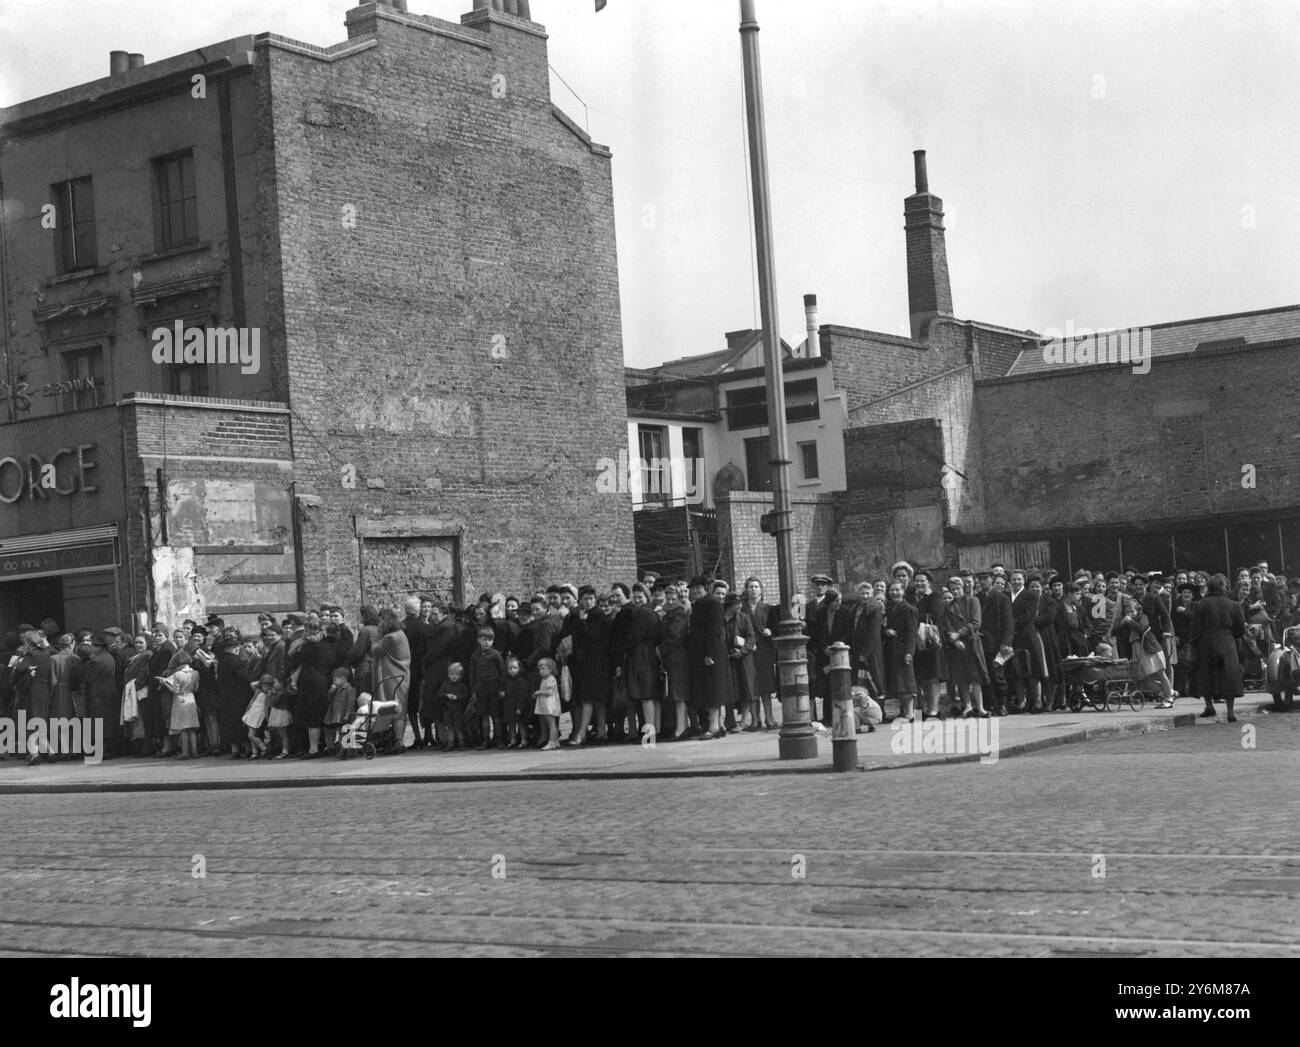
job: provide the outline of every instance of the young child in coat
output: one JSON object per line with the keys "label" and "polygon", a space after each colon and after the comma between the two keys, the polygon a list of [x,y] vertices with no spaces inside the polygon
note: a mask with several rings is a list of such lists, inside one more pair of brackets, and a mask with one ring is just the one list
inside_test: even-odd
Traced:
{"label": "young child in coat", "polygon": [[273,676],[263,676],[259,681],[245,713],[241,719],[248,728],[248,738],[251,750],[249,759],[254,760],[265,758],[268,748],[262,734],[263,729],[270,714],[270,693],[275,680]]}
{"label": "young child in coat", "polygon": [[444,724],[449,742],[447,751],[455,751],[463,748],[466,711],[470,703],[470,691],[464,679],[464,668],[459,662],[449,667],[446,681],[443,685],[439,696],[445,711]]}
{"label": "young child in coat", "polygon": [[291,709],[293,699],[282,682],[273,676],[264,674],[259,683],[259,688],[265,690],[268,696],[268,705],[269,709],[268,724],[279,744],[280,752],[273,758],[277,760],[287,759],[290,747],[289,736],[289,729],[293,722]]}
{"label": "young child in coat", "polygon": [[541,719],[544,733],[542,751],[556,751],[560,750],[558,722],[562,712],[559,688],[556,676],[556,663],[550,659],[542,659],[538,664],[539,681],[538,688],[534,695],[535,704],[534,713]]}
{"label": "young child in coat", "polygon": [[526,748],[525,727],[533,701],[533,692],[528,679],[523,673],[523,667],[518,658],[511,656],[506,662],[506,677],[504,683],[503,715],[507,749]]}
{"label": "young child in coat", "polygon": [[478,633],[478,647],[471,660],[469,671],[469,687],[478,709],[482,739],[478,749],[485,750],[495,745],[499,749],[504,749],[503,723],[506,671],[502,656],[494,647],[496,634],[492,628],[482,628]]}
{"label": "young child in coat", "polygon": [[325,720],[327,754],[337,754],[339,745],[339,732],[345,726],[351,724],[357,714],[358,698],[356,690],[351,683],[351,672],[346,666],[334,669],[332,685],[328,695],[328,702]]}
{"label": "young child in coat", "polygon": [[182,650],[175,657],[172,664],[177,667],[172,674],[158,679],[159,683],[174,695],[169,733],[180,737],[181,750],[178,759],[197,759],[197,741],[199,722],[197,699],[198,673],[192,666],[189,654]]}

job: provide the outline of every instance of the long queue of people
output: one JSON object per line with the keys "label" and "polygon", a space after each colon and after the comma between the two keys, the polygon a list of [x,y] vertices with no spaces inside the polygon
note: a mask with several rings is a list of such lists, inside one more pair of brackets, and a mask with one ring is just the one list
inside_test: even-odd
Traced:
{"label": "long queue of people", "polygon": [[[364,606],[355,625],[339,605],[285,617],[259,616],[259,635],[245,636],[216,617],[129,637],[118,628],[64,634],[52,620],[6,636],[0,656],[0,707],[35,717],[94,717],[102,719],[107,757],[313,759],[336,753],[366,700],[398,710],[397,752],[410,726],[414,750],[557,749],[625,743],[719,740],[731,733],[776,730],[778,612],[755,577],[738,588],[706,575],[678,585],[647,575],[641,583],[601,590],[558,584],[525,600],[485,596],[467,610],[412,596],[401,609]],[[1130,660],[1168,708],[1180,695],[1202,697],[1209,717],[1217,700],[1226,702],[1229,721],[1244,685],[1288,627],[1300,627],[1300,579],[1275,578],[1264,563],[1239,572],[1235,582],[1198,572],[1076,572],[1074,576],[994,565],[986,571],[932,572],[902,561],[884,578],[843,590],[826,574],[810,579],[816,596],[803,611],[813,718],[830,725],[829,668],[833,647],[848,646],[854,683],[903,720],[945,715],[986,717],[1059,711],[1067,708],[1067,664],[1078,658]],[[56,758],[36,742],[26,755],[31,764]],[[567,710],[573,722],[568,739],[559,739],[560,718]]]}

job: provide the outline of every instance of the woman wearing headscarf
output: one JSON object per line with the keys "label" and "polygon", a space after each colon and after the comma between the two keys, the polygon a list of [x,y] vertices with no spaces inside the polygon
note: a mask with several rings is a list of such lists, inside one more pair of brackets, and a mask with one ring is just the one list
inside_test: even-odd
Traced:
{"label": "woman wearing headscarf", "polygon": [[1245,616],[1240,603],[1227,596],[1228,581],[1224,575],[1216,574],[1208,580],[1207,596],[1193,604],[1191,638],[1195,659],[1200,694],[1206,705],[1201,718],[1215,718],[1214,702],[1221,699],[1226,703],[1228,723],[1235,723],[1234,702],[1244,694],[1242,671],[1238,653],[1238,644],[1246,632]]}

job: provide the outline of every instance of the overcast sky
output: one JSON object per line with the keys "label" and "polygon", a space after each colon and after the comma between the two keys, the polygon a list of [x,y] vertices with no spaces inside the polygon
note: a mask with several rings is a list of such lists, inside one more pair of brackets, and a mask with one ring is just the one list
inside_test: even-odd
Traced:
{"label": "overcast sky", "polygon": [[[802,294],[819,293],[824,322],[906,334],[908,325],[902,206],[912,187],[912,149],[928,149],[931,190],[944,199],[956,315],[1021,328],[1131,326],[1295,304],[1300,270],[1300,6],[1288,0],[948,0],[758,0],[773,174],[782,334],[793,343],[803,339]],[[592,0],[532,0],[533,16],[550,30],[550,61],[588,108],[557,83],[555,101],[613,149],[626,356],[636,367],[722,348],[724,331],[757,326],[745,155],[737,0],[614,0],[597,16]],[[150,62],[241,34],[268,31],[326,46],[343,39],[348,0],[164,0],[0,0],[0,107],[107,75],[109,49],[139,51]],[[472,0],[408,0],[411,11],[457,21]]]}

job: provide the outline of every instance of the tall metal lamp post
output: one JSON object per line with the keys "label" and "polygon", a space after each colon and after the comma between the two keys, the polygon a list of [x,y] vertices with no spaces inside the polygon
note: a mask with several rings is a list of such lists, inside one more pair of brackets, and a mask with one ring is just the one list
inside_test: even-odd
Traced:
{"label": "tall metal lamp post", "polygon": [[805,636],[792,608],[796,585],[793,551],[793,526],[783,370],[775,274],[775,256],[760,55],[755,0],[740,0],[742,48],[755,221],[772,470],[774,511],[764,518],[764,530],[776,538],[780,596],[780,621],[777,645],[783,719],[779,742],[781,760],[815,759],[819,753],[811,722]]}

